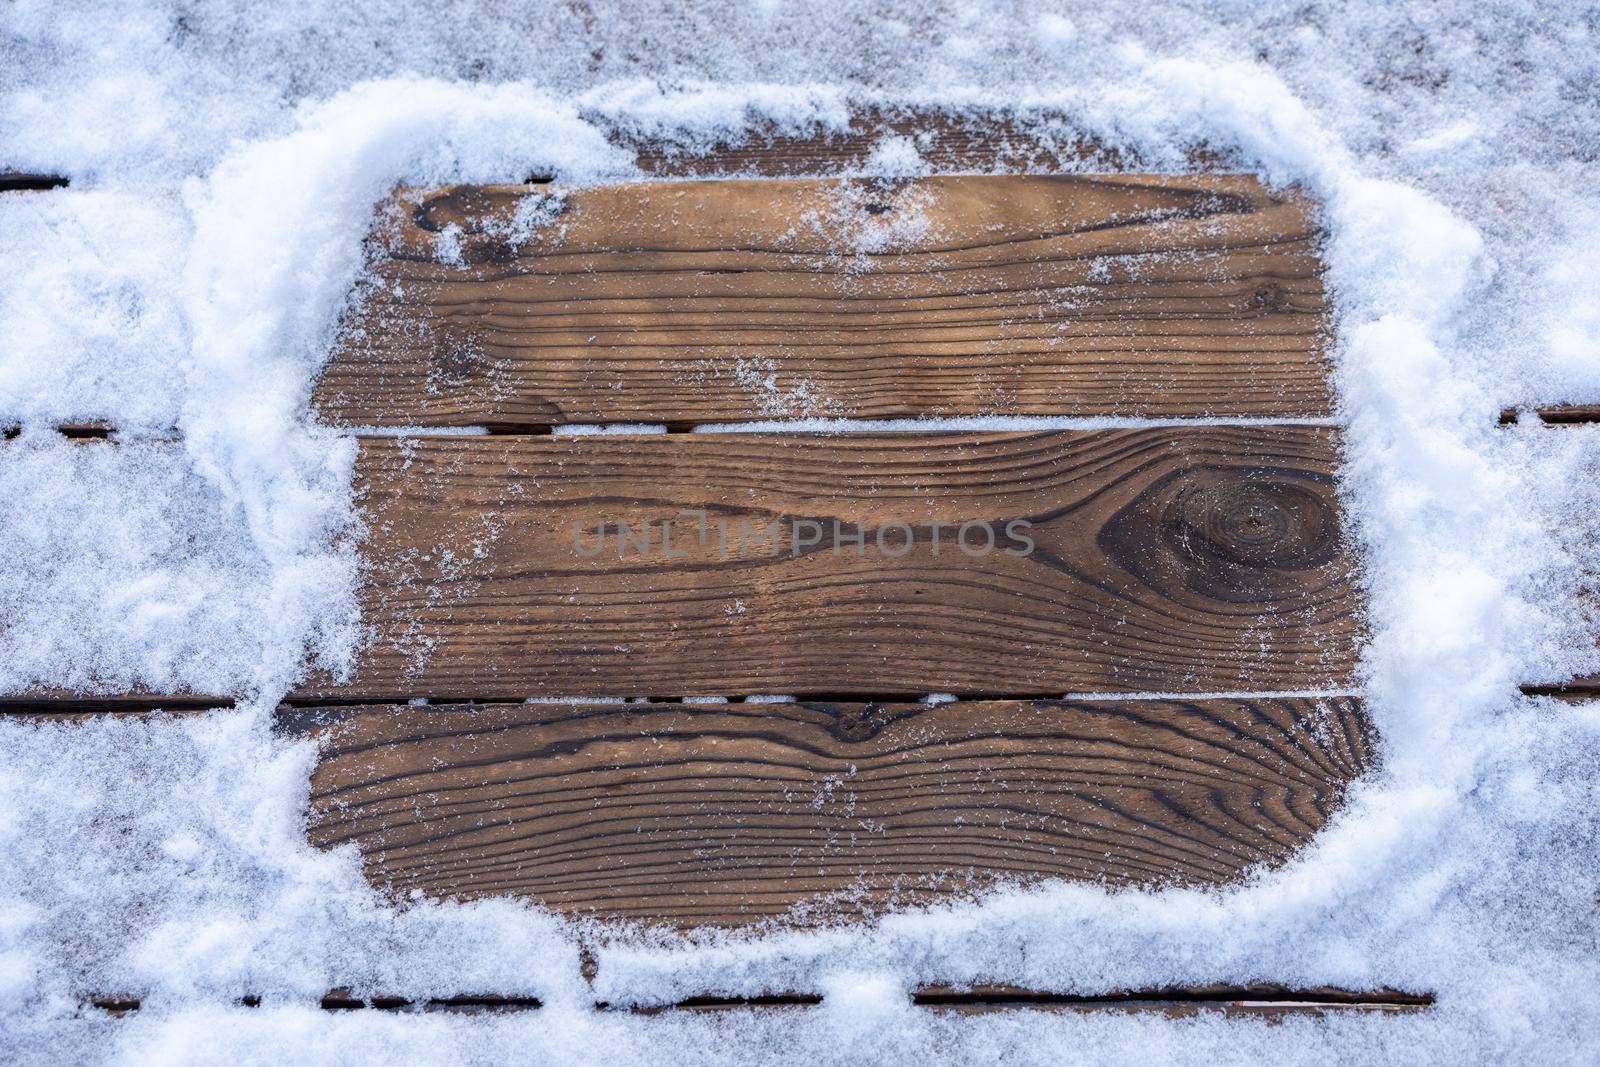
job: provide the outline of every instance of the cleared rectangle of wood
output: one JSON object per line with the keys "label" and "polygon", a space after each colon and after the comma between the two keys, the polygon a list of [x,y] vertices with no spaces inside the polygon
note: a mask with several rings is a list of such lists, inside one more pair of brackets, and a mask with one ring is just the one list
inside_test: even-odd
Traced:
{"label": "cleared rectangle of wood", "polygon": [[373,270],[316,392],[321,417],[341,426],[543,425],[594,422],[698,423],[756,418],[1022,415],[1322,417],[1332,410],[1324,354],[1327,320],[1312,205],[1296,193],[1271,191],[1250,176],[1005,176],[881,180],[737,180],[638,183],[562,190],[552,186],[459,187],[398,193],[373,233]]}
{"label": "cleared rectangle of wood", "polygon": [[1338,461],[1335,431],[1308,427],[1190,427],[1021,433],[363,438],[357,486],[368,572],[360,603],[373,637],[350,680],[310,679],[298,699],[492,698],[788,693],[1027,695],[1108,692],[1281,691],[1350,685],[1360,633],[1354,554],[1342,534],[1333,476]]}
{"label": "cleared rectangle of wood", "polygon": [[570,914],[684,925],[751,923],[831,898],[813,917],[870,914],[891,905],[967,894],[1000,881],[1058,877],[1120,884],[1162,882],[1217,884],[1237,879],[1254,865],[1282,862],[1316,833],[1369,758],[1369,726],[1355,700],[1266,698],[1169,701],[981,702],[943,704],[513,705],[319,708],[280,712],[284,728],[322,732],[326,742],[312,780],[310,836],[320,846],[357,843],[372,882],[403,897],[415,890],[437,898],[521,895]]}

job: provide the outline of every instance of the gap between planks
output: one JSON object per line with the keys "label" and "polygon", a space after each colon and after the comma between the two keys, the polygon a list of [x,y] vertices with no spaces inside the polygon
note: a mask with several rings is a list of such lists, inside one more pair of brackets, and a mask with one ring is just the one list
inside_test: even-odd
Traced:
{"label": "gap between planks", "polygon": [[[85,423],[62,423],[48,427],[49,430],[71,440],[84,441],[104,441],[115,440],[116,430],[110,423],[96,422]],[[7,441],[14,440],[21,436],[22,427],[18,425],[9,425],[0,430],[0,439]],[[159,440],[177,440],[176,431],[169,431],[170,437],[164,434]]]}
{"label": "gap between planks", "polygon": [[[16,698],[0,696],[0,716],[83,717],[100,714],[143,715],[235,709],[235,697],[175,695],[92,697],[69,696]],[[285,711],[326,707],[398,706],[467,706],[488,707],[529,703],[679,703],[691,706],[716,706],[720,703],[770,703],[762,699],[737,695],[703,694],[633,698],[591,695],[515,699],[399,693],[365,699],[285,700],[278,705]],[[1319,689],[1313,690],[1111,693],[1031,693],[1017,692],[926,694],[921,699],[954,696],[956,702],[1007,700],[1043,701],[1189,701],[1215,699],[1362,698],[1360,689]],[[1582,679],[1569,683],[1519,686],[1522,695],[1576,702],[1600,700],[1600,679]],[[835,693],[775,694],[786,699],[828,702],[893,703],[909,699],[903,694]]]}
{"label": "gap between planks", "polygon": [[[322,708],[403,707],[493,708],[558,704],[618,705],[673,704],[714,707],[730,704],[768,705],[797,702],[879,704],[916,702],[930,705],[998,701],[1078,702],[1083,701],[1201,701],[1214,700],[1363,698],[1361,689],[1333,689],[1182,692],[1133,692],[1033,693],[1009,691],[986,693],[932,693],[908,696],[904,693],[831,692],[737,695],[702,693],[630,697],[602,694],[515,698],[405,693],[375,696],[367,699],[285,699],[277,704],[279,716]],[[238,698],[195,694],[123,694],[100,697],[61,694],[0,698],[0,716],[91,716],[97,714],[147,714],[236,710]],[[1563,687],[1527,686],[1522,689],[1528,696],[1553,695],[1568,691]]]}
{"label": "gap between planks", "polygon": [[0,193],[14,192],[45,191],[67,187],[70,183],[68,178],[57,175],[0,170]]}
{"label": "gap between planks", "polygon": [[1501,412],[1499,422],[1503,425],[1514,425],[1527,415],[1531,415],[1546,425],[1579,425],[1600,422],[1600,405],[1578,405],[1563,404],[1507,408]]}
{"label": "gap between planks", "polygon": [[650,437],[677,434],[789,434],[825,436],[853,433],[896,433],[1078,431],[1181,428],[1297,427],[1342,428],[1343,423],[1333,418],[1276,416],[1262,417],[1201,417],[1026,416],[994,414],[950,417],[767,419],[734,422],[598,423],[484,423],[453,426],[335,426],[330,428],[344,437],[385,439],[433,437],[522,436],[633,436]]}
{"label": "gap between planks", "polygon": [[[956,987],[923,985],[908,998],[913,1006],[937,1011],[975,1013],[1017,1010],[1151,1012],[1171,1016],[1186,1016],[1210,1012],[1231,1016],[1278,1016],[1348,1011],[1385,1013],[1422,1011],[1434,1006],[1434,996],[1387,989],[1364,991],[1328,987],[1298,988],[1265,984],[1238,986],[1165,987],[1098,994],[1066,994],[1009,986]],[[475,994],[421,999],[389,995],[358,995],[346,989],[335,989],[317,1003],[328,1012],[371,1010],[400,1013],[494,1014],[538,1010],[544,1005],[537,997]],[[662,1005],[593,1003],[595,1012],[623,1011],[646,1016],[682,1011],[785,1010],[817,1008],[825,1002],[821,994],[782,992],[747,996],[699,995]],[[118,1018],[141,1011],[142,999],[136,996],[94,995],[83,998],[82,1005]],[[264,998],[247,994],[235,1003],[242,1008],[262,1007]]]}
{"label": "gap between planks", "polygon": [[[761,420],[741,422],[595,423],[488,423],[441,427],[405,426],[324,426],[342,437],[354,439],[404,439],[430,437],[660,436],[682,434],[737,434],[760,433],[829,436],[852,433],[910,432],[927,433],[984,431],[1003,426],[1008,431],[1146,429],[1198,427],[1222,428],[1295,426],[1338,429],[1344,424],[1333,418],[1261,417],[1181,417],[1163,418],[1059,416],[1015,416],[1000,414],[942,418]],[[44,429],[74,441],[120,444],[125,440],[115,423],[95,422],[51,424]],[[152,433],[141,433],[136,440],[145,443],[178,444],[184,437],[176,426]],[[0,427],[0,440],[11,441],[20,438],[23,428],[16,424]]]}

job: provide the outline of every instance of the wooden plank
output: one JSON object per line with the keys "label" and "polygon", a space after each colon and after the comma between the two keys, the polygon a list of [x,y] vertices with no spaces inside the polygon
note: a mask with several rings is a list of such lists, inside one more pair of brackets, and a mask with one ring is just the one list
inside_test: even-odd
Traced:
{"label": "wooden plank", "polygon": [[[316,390],[315,404],[325,421],[352,426],[552,425],[595,422],[695,423],[770,417],[901,417],[981,414],[1324,417],[1332,411],[1325,356],[1327,317],[1311,204],[1294,193],[1268,191],[1253,176],[949,176],[898,182],[790,180],[640,183],[576,189],[511,186],[401,192],[375,233],[372,275]],[[517,213],[545,220],[518,238]]]}
{"label": "wooden plank", "polygon": [[360,605],[374,636],[350,680],[309,679],[293,699],[520,698],[531,696],[815,693],[984,695],[1318,689],[1351,685],[1360,633],[1354,555],[1342,536],[1334,484],[1336,433],[1316,427],[1188,427],[1128,430],[1014,433],[366,438],[356,470],[368,574]]}
{"label": "wooden plank", "polygon": [[893,904],[966,894],[997,882],[1049,876],[1128,884],[1170,881],[1212,885],[1237,879],[1252,865],[1282,862],[1321,827],[1348,784],[1369,762],[1369,728],[1357,700],[1260,698],[1171,701],[967,702],[942,704],[842,704],[365,706],[280,711],[284,729],[319,731],[324,744],[311,786],[311,838],[320,845],[358,844],[370,879],[395,894],[467,899],[506,894],[537,899],[562,912],[682,925],[750,923],[832,898],[814,917],[875,912]]}

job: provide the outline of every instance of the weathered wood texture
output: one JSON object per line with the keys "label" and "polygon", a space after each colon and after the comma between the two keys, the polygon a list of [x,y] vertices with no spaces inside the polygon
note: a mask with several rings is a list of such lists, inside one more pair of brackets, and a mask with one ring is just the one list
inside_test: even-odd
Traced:
{"label": "weathered wood texture", "polygon": [[1341,533],[1333,476],[1337,461],[1334,431],[1307,427],[1211,427],[991,434],[712,434],[592,437],[434,437],[362,440],[357,469],[369,572],[361,607],[376,636],[347,683],[314,678],[298,691],[299,699],[490,698],[778,693],[1033,695],[1096,692],[1309,689],[1351,684],[1359,631],[1353,555]]}
{"label": "weathered wood texture", "polygon": [[1312,209],[1300,195],[1267,190],[1252,176],[933,177],[914,181],[796,180],[637,183],[560,191],[549,187],[467,187],[400,193],[375,233],[373,274],[316,391],[321,417],[341,425],[544,425],[592,422],[693,423],[767,417],[885,417],[980,414],[1319,417],[1331,413],[1324,354],[1327,318]]}
{"label": "weathered wood texture", "polygon": [[1315,833],[1369,757],[1368,726],[1355,700],[1331,698],[913,704],[527,705],[320,708],[281,712],[284,728],[324,732],[326,745],[312,781],[311,839],[323,846],[357,842],[372,881],[402,896],[416,889],[434,897],[528,896],[564,912],[675,924],[743,924],[831,898],[813,917],[876,912],[889,905],[975,891],[998,881],[1053,876],[1131,884],[1169,880],[1211,885],[1237,878],[1251,865],[1281,862]]}

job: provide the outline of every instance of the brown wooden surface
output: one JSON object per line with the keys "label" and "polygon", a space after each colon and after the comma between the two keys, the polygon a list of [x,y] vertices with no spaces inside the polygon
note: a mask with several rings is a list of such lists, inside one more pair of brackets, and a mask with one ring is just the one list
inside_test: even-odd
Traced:
{"label": "brown wooden surface", "polygon": [[[1267,191],[1252,176],[1000,176],[920,179],[913,182],[773,180],[638,183],[561,191],[548,186],[468,187],[400,194],[375,234],[373,275],[318,386],[315,404],[323,419],[340,425],[547,425],[577,422],[697,422],[823,416],[854,418],[977,414],[1322,417],[1331,413],[1324,350],[1327,322],[1311,207],[1299,195]],[[550,219],[521,240],[512,234],[513,215],[529,202],[542,205]]]}
{"label": "brown wooden surface", "polygon": [[1239,878],[1250,865],[1280,862],[1313,835],[1368,759],[1368,725],[1354,699],[847,704],[361,706],[281,711],[284,729],[321,731],[326,744],[312,781],[310,837],[321,846],[357,843],[372,881],[403,897],[415,889],[435,897],[528,896],[567,913],[677,924],[743,924],[832,897],[820,915],[871,913],[893,903],[968,893],[998,881],[1046,876],[1135,883],[1175,880],[1209,885]]}
{"label": "brown wooden surface", "polygon": [[[494,698],[779,693],[1022,695],[1138,691],[1296,690],[1350,685],[1359,633],[1353,554],[1342,537],[1333,479],[1337,458],[1334,431],[1307,427],[1210,427],[994,434],[694,434],[661,436],[368,438],[361,441],[357,479],[368,573],[360,604],[375,639],[346,683],[310,678],[293,699]],[[648,554],[618,544],[616,523],[653,530]],[[952,540],[970,522],[969,549],[982,550],[991,530],[995,550],[971,556]],[[686,509],[705,509],[709,528],[703,544]],[[662,549],[660,527],[674,522],[670,559]],[[1032,550],[1007,525],[1025,519]],[[867,532],[865,550],[847,544],[857,525]],[[755,535],[774,520],[782,532],[770,542]],[[602,550],[595,531],[602,521],[613,530]],[[936,550],[931,522],[946,523]]]}

